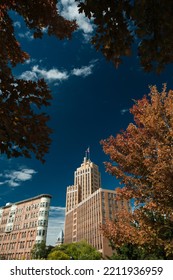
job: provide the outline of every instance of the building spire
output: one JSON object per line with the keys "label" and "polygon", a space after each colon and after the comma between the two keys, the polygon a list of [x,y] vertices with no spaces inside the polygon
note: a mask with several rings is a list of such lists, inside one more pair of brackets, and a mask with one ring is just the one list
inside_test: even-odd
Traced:
{"label": "building spire", "polygon": [[89,146],[85,152],[85,156],[86,160],[90,160],[90,148]]}

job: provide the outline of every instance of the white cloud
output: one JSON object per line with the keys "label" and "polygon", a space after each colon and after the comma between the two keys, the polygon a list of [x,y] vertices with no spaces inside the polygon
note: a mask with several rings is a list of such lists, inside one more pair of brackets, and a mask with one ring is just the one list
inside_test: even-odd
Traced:
{"label": "white cloud", "polygon": [[13,181],[15,180],[8,180],[7,179],[6,184],[7,182],[10,187],[16,187],[20,185],[20,183],[18,182]]}
{"label": "white cloud", "polygon": [[79,14],[77,5],[79,5],[74,1],[76,0],[62,0],[59,2],[59,6],[60,14],[64,17],[69,20],[76,20],[79,27],[84,33],[92,33],[93,31],[93,25],[91,21],[82,13],[80,13]]}
{"label": "white cloud", "polygon": [[56,242],[58,236],[62,229],[63,230],[64,230],[65,212],[65,207],[51,206],[49,212],[48,233],[47,231],[47,245],[52,245],[54,246]]}
{"label": "white cloud", "polygon": [[6,184],[11,187],[16,187],[20,185],[21,185],[21,183],[32,179],[33,175],[37,173],[34,169],[22,168],[23,169],[15,170],[6,170],[3,175],[2,173],[1,176],[2,177],[4,178],[4,182],[1,182],[0,185]]}
{"label": "white cloud", "polygon": [[77,68],[73,68],[71,71],[67,72],[66,70],[62,71],[57,69],[58,68],[53,68],[48,70],[39,68],[39,66],[37,65],[33,66],[32,69],[24,72],[18,77],[25,80],[36,80],[40,78],[43,78],[49,82],[61,82],[67,80],[72,76],[77,76],[86,77],[92,74],[93,73],[93,69],[97,60],[90,62],[89,66],[82,66]]}
{"label": "white cloud", "polygon": [[129,109],[123,109],[120,111],[121,115],[123,115],[128,112],[129,112]]}
{"label": "white cloud", "polygon": [[92,64],[89,66],[83,66],[80,68],[75,68],[71,71],[72,75],[85,77],[92,74],[92,68],[95,66]]}
{"label": "white cloud", "polygon": [[30,64],[36,62],[36,59],[32,58],[30,58],[26,60],[25,63],[26,64]]}
{"label": "white cloud", "polygon": [[59,71],[59,70],[54,68],[49,70],[41,69],[40,69],[38,65],[34,65],[30,71],[26,71],[22,73],[19,77],[20,79],[29,80],[36,80],[40,78],[43,78],[49,82],[60,81],[67,80],[69,76],[68,75],[66,71]]}
{"label": "white cloud", "polygon": [[21,23],[19,21],[15,21],[17,22],[14,22],[14,27],[21,28]]}
{"label": "white cloud", "polygon": [[45,70],[43,69],[39,69],[38,65],[37,65],[32,68],[33,72],[38,74],[39,76],[40,77],[41,77],[49,81],[53,81],[58,80],[60,81],[68,79],[68,75],[66,71],[58,71],[60,70],[53,68],[55,69]]}
{"label": "white cloud", "polygon": [[30,80],[36,80],[37,78],[37,74],[35,72],[31,71],[27,71],[23,72],[20,76],[20,79],[23,79],[27,81]]}
{"label": "white cloud", "polygon": [[32,41],[34,38],[30,31],[26,31],[25,33],[20,33],[17,35],[21,38],[24,38],[30,41]]}

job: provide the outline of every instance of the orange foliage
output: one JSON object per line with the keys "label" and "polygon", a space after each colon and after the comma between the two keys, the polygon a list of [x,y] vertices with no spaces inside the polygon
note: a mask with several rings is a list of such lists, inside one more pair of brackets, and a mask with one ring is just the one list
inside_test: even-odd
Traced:
{"label": "orange foliage", "polygon": [[[117,189],[117,199],[133,199],[135,210],[132,217],[130,213],[131,223],[134,219],[138,224],[136,231],[136,237],[133,236],[134,230],[129,224],[129,229],[122,221],[122,231],[116,221],[116,227],[128,240],[128,235],[130,230],[129,241],[139,243],[141,242],[140,235],[144,242],[163,245],[173,249],[172,239],[173,239],[173,229],[172,225],[173,217],[173,90],[167,91],[165,84],[160,94],[155,86],[150,87],[150,92],[149,97],[145,96],[140,100],[136,101],[130,112],[134,115],[134,123],[129,124],[126,130],[114,137],[112,136],[105,140],[101,141],[105,153],[110,156],[111,162],[105,163],[107,172],[117,177],[120,181],[123,187]],[[161,235],[164,228],[172,232],[172,236],[167,239]]]}

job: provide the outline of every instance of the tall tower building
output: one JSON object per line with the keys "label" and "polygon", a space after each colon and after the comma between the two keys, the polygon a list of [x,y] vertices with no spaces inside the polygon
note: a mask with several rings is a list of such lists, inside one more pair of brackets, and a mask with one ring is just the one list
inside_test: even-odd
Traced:
{"label": "tall tower building", "polygon": [[88,159],[86,158],[88,157],[84,157],[84,160],[80,167],[75,171],[74,178],[74,185],[79,187],[80,191],[80,201],[84,200],[85,199],[98,189],[101,187],[101,176],[97,165],[90,161],[92,160]]}
{"label": "tall tower building", "polygon": [[94,247],[98,250],[101,251],[104,256],[108,256],[112,254],[112,251],[108,243],[108,240],[104,238],[100,229],[100,226],[104,223],[105,219],[114,219],[115,216],[118,210],[122,208],[122,207],[130,210],[129,205],[127,201],[121,201],[117,202],[115,199],[116,195],[115,191],[111,190],[101,189],[101,178],[98,166],[89,159],[85,157],[83,162],[79,168],[75,171],[74,176],[74,185],[67,187],[66,200],[65,232],[64,241],[66,243],[77,242],[81,240],[85,240]]}
{"label": "tall tower building", "polygon": [[74,185],[67,187],[66,202],[66,208],[67,212],[71,209],[72,209],[82,201],[84,200],[101,187],[101,176],[97,165],[92,162],[91,161],[91,160],[86,158],[85,156],[83,162],[81,165],[74,173]]}

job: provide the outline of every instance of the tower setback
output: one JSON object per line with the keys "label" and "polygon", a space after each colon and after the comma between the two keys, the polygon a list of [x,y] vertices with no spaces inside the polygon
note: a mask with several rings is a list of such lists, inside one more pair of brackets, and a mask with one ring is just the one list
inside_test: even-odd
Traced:
{"label": "tower setback", "polygon": [[102,252],[103,256],[109,256],[112,254],[112,250],[109,245],[108,241],[103,235],[100,228],[106,219],[114,219],[116,214],[119,209],[125,208],[129,210],[129,203],[126,201],[115,201],[116,192],[112,190],[102,189],[101,186],[101,176],[99,171],[98,166],[85,157],[83,162],[79,168],[74,172],[74,185],[67,187],[66,200],[65,230],[64,242],[66,243],[77,242],[82,240],[86,241],[98,250]]}

